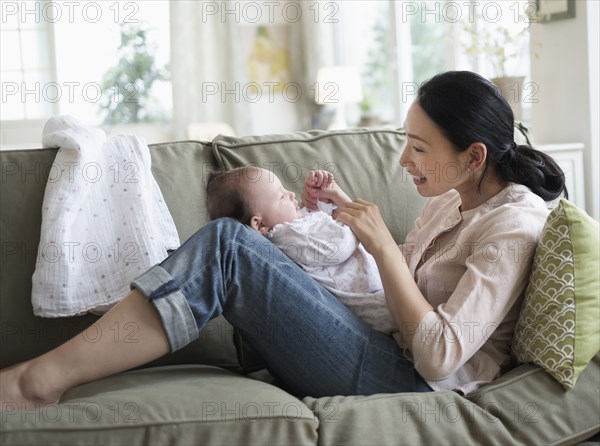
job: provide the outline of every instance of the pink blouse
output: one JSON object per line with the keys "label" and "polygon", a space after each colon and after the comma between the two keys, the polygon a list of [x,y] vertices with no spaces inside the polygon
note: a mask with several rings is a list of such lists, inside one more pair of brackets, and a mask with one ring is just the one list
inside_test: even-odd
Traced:
{"label": "pink blouse", "polygon": [[[460,213],[460,196],[454,190],[428,200],[414,228],[407,236],[401,248],[420,290],[434,308],[415,327],[409,327],[415,334],[408,356],[413,360],[417,370],[434,390],[456,390],[466,394],[491,381],[511,364],[510,346],[538,240],[549,212],[544,201],[525,186],[511,183],[495,196],[476,208]],[[394,338],[403,346],[402,338],[398,334]]]}

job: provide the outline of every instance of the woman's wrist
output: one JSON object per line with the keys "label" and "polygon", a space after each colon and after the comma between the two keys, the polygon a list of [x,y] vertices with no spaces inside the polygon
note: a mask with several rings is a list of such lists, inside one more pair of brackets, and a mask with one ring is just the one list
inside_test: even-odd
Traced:
{"label": "woman's wrist", "polygon": [[401,251],[396,243],[389,233],[389,237],[382,241],[377,245],[373,247],[371,254],[376,260],[377,262],[382,261],[390,260],[395,261],[401,258],[401,259],[405,264],[405,261]]}
{"label": "woman's wrist", "polygon": [[336,204],[338,207],[342,207],[348,203],[352,201],[348,195],[340,188],[336,185],[334,189],[335,193],[331,198],[331,199],[335,205]]}

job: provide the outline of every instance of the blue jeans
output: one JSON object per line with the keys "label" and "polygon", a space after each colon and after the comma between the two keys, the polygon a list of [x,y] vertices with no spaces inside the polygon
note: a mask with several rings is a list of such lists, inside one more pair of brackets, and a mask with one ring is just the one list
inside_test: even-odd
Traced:
{"label": "blue jeans", "polygon": [[179,349],[195,339],[208,321],[222,314],[265,361],[270,372],[289,391],[298,396],[367,395],[378,393],[431,391],[392,337],[372,329],[263,236],[256,231],[231,219],[220,219],[206,225],[161,263],[136,279],[132,284],[154,304],[160,314],[172,351]]}

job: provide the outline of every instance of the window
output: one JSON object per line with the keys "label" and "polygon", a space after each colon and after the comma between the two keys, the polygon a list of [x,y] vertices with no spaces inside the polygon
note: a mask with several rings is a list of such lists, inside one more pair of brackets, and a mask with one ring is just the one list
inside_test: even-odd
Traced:
{"label": "window", "polygon": [[[2,2],[1,55],[0,71],[2,88],[2,147],[40,146],[42,124],[52,115],[69,114],[90,125],[101,125],[114,108],[101,107],[108,102],[130,101],[144,108],[142,119],[152,115],[156,121],[169,121],[172,111],[172,92],[166,69],[170,57],[169,4],[164,1],[75,2],[72,1],[34,1]],[[112,82],[109,86],[104,82],[110,69],[116,75],[123,71],[123,64],[119,65],[121,55],[117,51],[125,25],[131,30],[138,26],[146,31],[147,53],[164,75],[153,84],[151,94],[142,99],[138,96],[141,86],[125,80]]]}
{"label": "window", "polygon": [[[154,67],[164,67],[170,59],[169,8],[167,1],[99,2],[101,9],[75,15],[75,20],[57,23],[54,27],[55,31],[57,63],[57,77],[59,85],[63,86],[64,94],[60,104],[60,113],[74,115],[83,122],[94,125],[101,125],[106,120],[107,110],[101,106],[109,102],[125,104],[141,105],[142,100],[139,96],[142,86],[128,77],[127,68],[119,64],[119,58],[124,55],[117,50],[121,43],[121,32],[135,32],[139,29],[147,30],[145,44],[149,53],[155,60]],[[172,107],[170,82],[159,81],[152,87],[152,103],[143,105],[151,109],[150,115],[162,115],[163,119],[170,119]],[[110,69],[121,70],[114,77],[122,80],[114,80],[106,85],[103,80]],[[130,66],[131,71],[139,67]]]}
{"label": "window", "polygon": [[395,86],[394,82],[396,69],[395,65],[393,25],[389,18],[392,10],[392,2],[385,0],[374,0],[370,1],[359,1],[339,2],[339,24],[336,44],[337,62],[340,65],[358,66],[361,74],[364,99],[350,114],[349,125],[356,124],[362,116],[372,121],[363,123],[381,124],[394,121],[395,110],[393,93]]}
{"label": "window", "polygon": [[338,40],[338,63],[342,65],[358,65],[361,69],[365,99],[361,105],[363,115],[370,112],[378,117],[377,122],[397,126],[402,125],[409,105],[414,100],[419,84],[439,72],[456,69],[472,70],[490,79],[505,76],[521,77],[508,85],[508,92],[522,109],[520,118],[527,121],[530,111],[530,105],[535,99],[535,86],[530,81],[529,23],[535,13],[535,4],[524,0],[502,1],[483,0],[459,2],[442,0],[432,1],[391,1],[363,1],[339,2],[342,17]]}
{"label": "window", "polygon": [[57,112],[57,86],[53,82],[55,78],[53,35],[50,22],[44,19],[43,14],[51,14],[50,10],[44,11],[44,1],[28,1],[26,2],[7,2],[2,5],[2,28],[0,32],[0,43],[1,47],[0,70],[2,86],[2,120],[32,120],[45,118]]}

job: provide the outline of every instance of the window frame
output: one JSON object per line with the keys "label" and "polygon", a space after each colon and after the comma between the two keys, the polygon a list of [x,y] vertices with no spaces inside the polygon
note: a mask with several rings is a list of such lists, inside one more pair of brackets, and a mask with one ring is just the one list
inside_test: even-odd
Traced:
{"label": "window frame", "polygon": [[[40,130],[48,118],[31,118],[31,111],[28,116],[27,107],[27,103],[21,101],[23,119],[4,119],[0,115],[0,124],[1,128],[0,137],[0,149],[9,149],[30,148],[32,144],[40,146],[41,137]],[[35,70],[47,73],[50,82],[57,82],[57,69],[54,30],[53,22],[44,20],[39,28],[34,29],[37,32],[41,32],[45,38],[40,39],[45,45],[45,49],[48,55],[48,65],[46,70]],[[18,40],[20,60],[20,65],[19,70],[8,70],[0,71],[0,76],[7,72],[20,72],[21,82],[19,86],[19,95],[25,83],[25,70],[23,61],[22,38],[22,33],[31,31],[22,28],[22,23],[19,16],[17,23]],[[51,112],[53,116],[59,114],[59,102],[57,101],[50,104]],[[49,0],[38,0],[40,11]]]}

